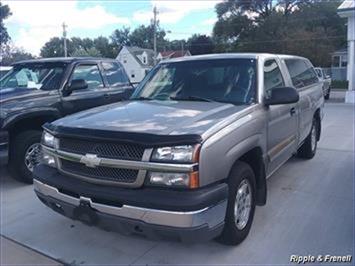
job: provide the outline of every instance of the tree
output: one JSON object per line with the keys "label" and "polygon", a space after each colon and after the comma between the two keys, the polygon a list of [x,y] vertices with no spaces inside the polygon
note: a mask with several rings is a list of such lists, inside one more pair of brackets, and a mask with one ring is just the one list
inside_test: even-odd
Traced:
{"label": "tree", "polygon": [[1,56],[2,56],[1,63],[3,65],[10,65],[16,62],[24,60],[32,59],[35,57],[31,54],[26,52],[21,48],[16,47],[14,46],[10,43],[9,43],[3,48]]}
{"label": "tree", "polygon": [[115,44],[110,42],[108,38],[100,36],[101,37],[96,38],[93,40],[94,44],[94,46],[99,52],[103,57],[108,58],[116,58],[118,54],[118,50]]}
{"label": "tree", "polygon": [[213,53],[215,45],[214,47],[214,44],[212,38],[205,35],[201,35],[195,34],[187,40],[188,46],[188,48],[192,55],[208,54]]}
{"label": "tree", "polygon": [[[63,38],[56,37],[52,37],[48,42],[47,41],[41,49],[40,54],[41,57],[63,57],[64,55],[64,45]],[[69,56],[72,52],[78,48],[74,48],[71,40],[67,40],[67,48]]]}
{"label": "tree", "polygon": [[1,46],[6,45],[10,39],[10,37],[4,24],[4,20],[11,16],[12,14],[8,5],[3,5],[0,1],[0,42]]}
{"label": "tree", "polygon": [[[134,46],[151,49],[153,48],[154,28],[152,24],[148,26],[146,26],[142,25],[135,29],[129,36],[130,44]],[[162,51],[167,42],[165,39],[166,34],[164,30],[157,26],[156,36],[157,40],[157,49]]]}
{"label": "tree", "polygon": [[[340,2],[332,1],[305,0],[301,1],[282,0],[272,1],[266,8],[266,1],[253,1],[240,0],[230,1],[230,0],[217,5],[216,10],[218,16],[218,20],[213,29],[213,36],[217,46],[216,50],[222,52],[226,51],[284,53],[290,54],[294,54],[310,58],[315,65],[326,66],[330,65],[330,53],[346,44],[345,39],[346,36],[344,23],[337,13],[337,7]],[[260,2],[260,5],[256,5],[256,2]],[[248,13],[247,7],[251,9]]]}
{"label": "tree", "polygon": [[76,57],[102,57],[102,56],[98,50],[94,47],[92,47],[88,49],[80,48],[74,51],[71,55],[71,56]]}
{"label": "tree", "polygon": [[111,36],[111,40],[114,46],[117,50],[118,51],[120,51],[122,47],[127,45],[128,47],[131,43],[130,42],[130,29],[125,27],[122,28],[124,29],[117,29],[113,32]]}

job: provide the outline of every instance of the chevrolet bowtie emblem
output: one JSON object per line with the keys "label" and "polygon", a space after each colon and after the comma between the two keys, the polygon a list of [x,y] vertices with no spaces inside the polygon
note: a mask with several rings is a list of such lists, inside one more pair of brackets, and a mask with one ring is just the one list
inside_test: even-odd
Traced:
{"label": "chevrolet bowtie emblem", "polygon": [[100,163],[101,159],[96,156],[98,155],[94,154],[86,154],[86,155],[81,157],[80,162],[86,165],[87,167],[94,168],[100,165]]}

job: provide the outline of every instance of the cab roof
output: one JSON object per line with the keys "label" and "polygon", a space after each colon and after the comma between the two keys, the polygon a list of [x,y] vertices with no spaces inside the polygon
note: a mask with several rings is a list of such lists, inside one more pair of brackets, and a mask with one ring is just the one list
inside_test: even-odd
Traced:
{"label": "cab roof", "polygon": [[91,61],[89,62],[109,61],[115,61],[115,59],[104,58],[92,57],[54,57],[52,58],[43,58],[26,60],[20,61],[13,64],[14,65],[24,64],[35,63],[67,63],[82,62]]}
{"label": "cab roof", "polygon": [[275,54],[263,53],[223,53],[219,54],[211,54],[192,56],[182,57],[161,61],[164,63],[186,62],[190,61],[205,60],[209,60],[230,59],[254,59],[265,58],[274,57],[276,56],[282,59],[289,59],[294,58],[305,59],[305,58],[297,56],[291,55]]}

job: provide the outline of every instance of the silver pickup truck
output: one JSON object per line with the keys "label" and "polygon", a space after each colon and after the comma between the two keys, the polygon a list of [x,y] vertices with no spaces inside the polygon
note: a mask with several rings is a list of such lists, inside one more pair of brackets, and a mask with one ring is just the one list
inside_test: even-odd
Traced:
{"label": "silver pickup truck", "polygon": [[267,187],[266,180],[294,154],[310,160],[316,153],[317,142],[320,138],[324,101],[321,84],[310,61],[304,58],[284,55],[260,54],[220,54],[188,57],[161,62],[144,79],[129,100],[81,112],[45,125],[42,139],[43,161],[34,169],[34,189],[40,200],[55,211],[71,218],[119,232],[140,234],[153,238],[170,238],[193,242],[216,238],[224,244],[235,245],[243,241],[249,233],[256,205],[266,204]]}

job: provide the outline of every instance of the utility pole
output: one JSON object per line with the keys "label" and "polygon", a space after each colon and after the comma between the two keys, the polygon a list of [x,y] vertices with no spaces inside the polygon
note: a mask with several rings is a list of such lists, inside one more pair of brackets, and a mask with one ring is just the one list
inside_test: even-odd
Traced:
{"label": "utility pole", "polygon": [[156,6],[154,6],[153,11],[153,41],[154,57],[154,64],[155,66],[157,62],[156,56],[157,58],[157,35],[157,22],[158,24],[157,18],[158,12]]}
{"label": "utility pole", "polygon": [[67,35],[67,31],[66,30],[67,26],[64,21],[62,25],[63,29],[63,34],[64,50],[64,57],[67,57],[67,37],[66,39]]}

